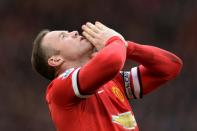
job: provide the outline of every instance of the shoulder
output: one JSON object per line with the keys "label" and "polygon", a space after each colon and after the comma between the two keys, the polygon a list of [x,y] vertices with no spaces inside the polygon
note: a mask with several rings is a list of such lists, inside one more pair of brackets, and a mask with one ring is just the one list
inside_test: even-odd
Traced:
{"label": "shoulder", "polygon": [[72,82],[72,74],[76,71],[74,70],[78,70],[74,68],[69,68],[71,69],[66,70],[53,80],[51,81],[47,88],[46,92],[47,94],[52,91],[56,88],[63,86],[70,86],[72,85],[71,80]]}
{"label": "shoulder", "polygon": [[64,79],[68,77],[75,69],[73,68],[71,68],[65,71],[56,78],[57,79]]}
{"label": "shoulder", "polygon": [[75,79],[75,73],[77,77],[77,74],[80,68],[71,68],[65,71],[57,77],[51,82],[47,88],[46,95],[46,99],[49,103],[49,101],[54,101],[54,102],[59,104],[64,105],[67,103],[71,102],[71,100],[73,101],[75,97],[74,87],[76,83],[73,79]]}

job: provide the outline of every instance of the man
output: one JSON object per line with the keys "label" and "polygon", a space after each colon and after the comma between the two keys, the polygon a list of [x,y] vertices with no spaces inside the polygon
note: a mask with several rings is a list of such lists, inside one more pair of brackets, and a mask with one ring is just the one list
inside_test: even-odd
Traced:
{"label": "man", "polygon": [[[180,71],[182,66],[182,61],[175,55],[169,52],[156,47],[145,45],[136,44],[136,43],[124,40],[123,36],[99,22],[93,23],[88,22],[82,26],[83,36],[80,36],[77,31],[70,32],[66,31],[44,31],[39,34],[35,40],[32,55],[32,63],[34,68],[43,76],[53,81],[49,85],[46,92],[46,100],[48,104],[52,119],[58,131],[139,131],[131,108],[127,99],[133,99],[142,98],[142,96],[152,91],[162,84],[176,77]],[[137,67],[131,68],[131,71],[121,71],[127,58],[133,60],[141,64]]]}

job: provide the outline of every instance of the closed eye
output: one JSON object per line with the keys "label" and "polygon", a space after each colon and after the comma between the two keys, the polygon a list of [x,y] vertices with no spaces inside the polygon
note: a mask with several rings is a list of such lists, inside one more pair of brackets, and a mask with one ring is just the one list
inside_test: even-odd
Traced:
{"label": "closed eye", "polygon": [[66,35],[64,34],[62,34],[62,38],[66,37]]}
{"label": "closed eye", "polygon": [[65,32],[61,32],[59,36],[61,39],[62,39],[68,36]]}

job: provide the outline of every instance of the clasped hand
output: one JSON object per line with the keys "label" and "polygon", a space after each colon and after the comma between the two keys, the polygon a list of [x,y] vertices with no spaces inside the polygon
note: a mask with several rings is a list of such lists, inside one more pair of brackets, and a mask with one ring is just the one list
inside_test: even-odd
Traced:
{"label": "clasped hand", "polygon": [[95,22],[95,24],[93,24],[89,22],[88,22],[84,25],[82,25],[82,31],[83,29],[82,35],[93,44],[98,51],[105,47],[105,45],[108,39],[109,39],[114,36],[118,36],[125,42],[125,46],[127,46],[127,43],[122,35],[112,29],[109,28],[103,24],[99,22]]}

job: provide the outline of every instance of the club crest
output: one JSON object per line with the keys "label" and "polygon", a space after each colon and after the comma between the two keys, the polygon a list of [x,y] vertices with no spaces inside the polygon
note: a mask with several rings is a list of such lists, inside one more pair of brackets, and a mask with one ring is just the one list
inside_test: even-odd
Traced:
{"label": "club crest", "polygon": [[118,87],[114,86],[113,86],[111,90],[112,90],[113,94],[122,102],[126,101],[125,100],[123,93],[121,91]]}

